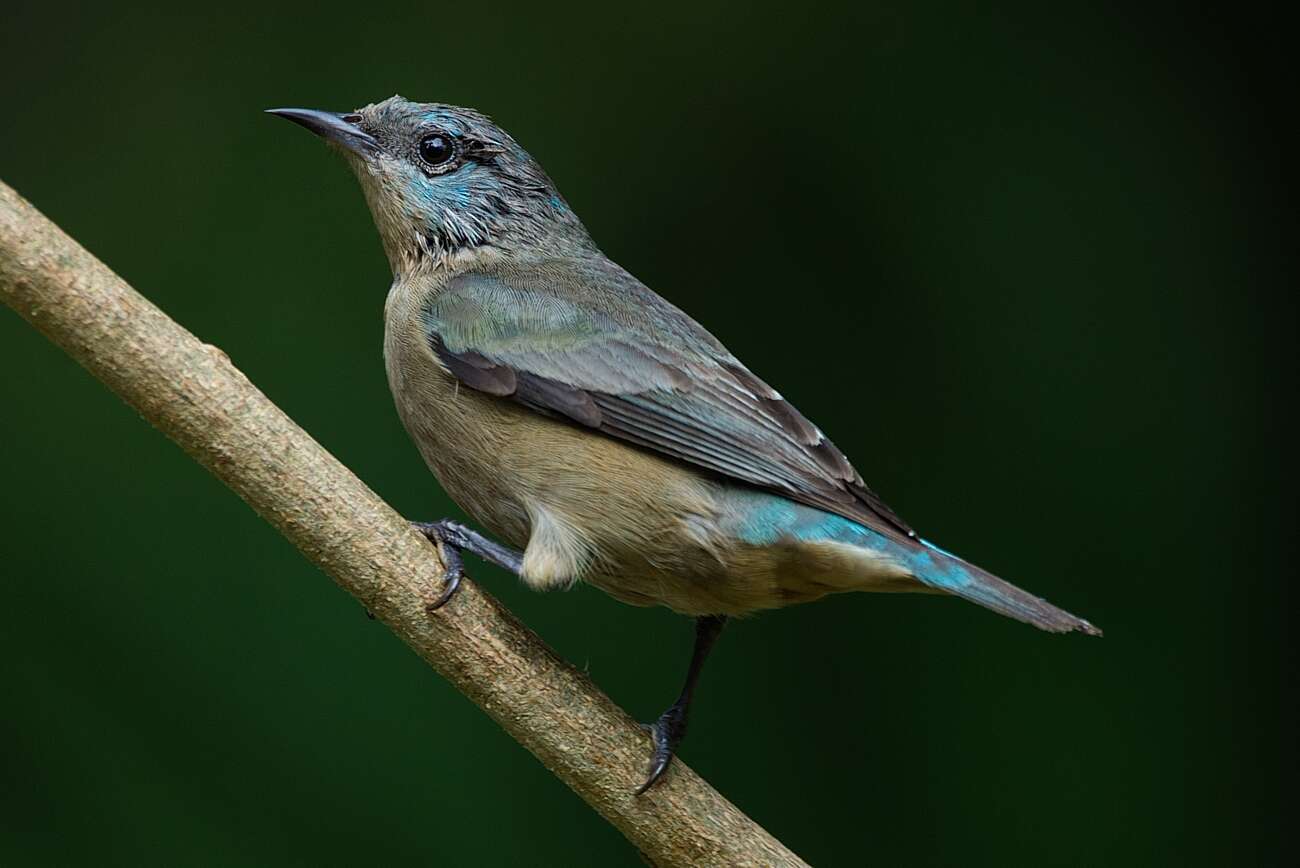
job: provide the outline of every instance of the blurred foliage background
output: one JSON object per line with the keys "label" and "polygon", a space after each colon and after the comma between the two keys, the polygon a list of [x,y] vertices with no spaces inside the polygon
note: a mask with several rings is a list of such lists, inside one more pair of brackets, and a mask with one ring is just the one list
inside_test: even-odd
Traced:
{"label": "blurred foliage background", "polygon": [[[387,267],[354,179],[317,140],[260,110],[285,105],[346,110],[393,94],[474,106],[491,114],[541,160],[607,253],[706,325],[834,437],[888,502],[927,536],[1104,627],[1104,640],[1047,636],[955,600],[846,595],[734,624],[709,665],[683,758],[813,864],[1248,864],[1267,861],[1277,840],[1282,652],[1286,625],[1282,418],[1295,398],[1276,381],[1296,324],[1277,181],[1284,151],[1267,122],[1288,79],[1267,24],[1241,8],[1210,20],[1184,6],[868,3],[849,8],[661,3],[619,10],[604,4],[205,4],[196,8],[18,3],[0,10],[0,175],[172,316],[225,351],[263,390],[408,517],[458,515],[421,463],[392,410],[379,356]],[[640,864],[620,837],[235,498],[12,313],[0,310],[0,591],[0,864]],[[591,589],[539,596],[477,562],[472,573],[632,713],[649,720],[674,696],[689,653],[690,623],[665,611],[626,608]]]}

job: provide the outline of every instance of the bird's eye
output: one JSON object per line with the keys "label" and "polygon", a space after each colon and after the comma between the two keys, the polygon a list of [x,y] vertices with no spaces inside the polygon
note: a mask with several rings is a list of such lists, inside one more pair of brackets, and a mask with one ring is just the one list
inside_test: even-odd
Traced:
{"label": "bird's eye", "polygon": [[424,136],[419,143],[419,153],[422,160],[431,167],[439,167],[449,162],[455,156],[455,146],[450,137],[440,133],[435,133]]}

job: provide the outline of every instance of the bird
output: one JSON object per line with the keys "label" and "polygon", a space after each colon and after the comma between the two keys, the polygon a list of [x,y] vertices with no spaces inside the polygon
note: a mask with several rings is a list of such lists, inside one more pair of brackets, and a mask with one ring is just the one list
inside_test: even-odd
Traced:
{"label": "bird", "polygon": [[644,793],[664,777],[683,738],[702,667],[729,619],[849,591],[951,594],[1044,630],[1101,635],[1097,627],[924,540],[877,495],[827,436],[697,322],[604,255],[546,172],[507,132],[478,110],[392,97],[347,113],[285,107],[266,111],[313,131],[344,157],[358,179],[393,274],[385,303],[384,362],[397,413],[440,486],[488,535],[450,519],[411,523],[442,552],[447,577],[430,611],[447,605],[461,584],[464,551],[496,564],[539,592],[588,583],[631,605],[661,605],[696,620],[692,656],[680,694],[651,726],[648,771],[636,794]]}

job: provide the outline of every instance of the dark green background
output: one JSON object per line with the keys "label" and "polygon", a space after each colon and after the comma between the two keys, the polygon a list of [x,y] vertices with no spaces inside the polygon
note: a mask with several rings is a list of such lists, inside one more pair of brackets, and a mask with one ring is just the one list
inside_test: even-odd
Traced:
{"label": "dark green background", "polygon": [[[1277,186],[1282,153],[1265,120],[1288,104],[1276,40],[1186,11],[1050,4],[992,11],[947,4],[871,4],[853,13],[803,3],[756,7],[422,3],[394,13],[368,3],[214,4],[188,12],[8,3],[0,14],[0,175],[182,324],[222,348],[267,394],[408,517],[455,514],[400,429],[383,376],[379,342],[388,268],[353,178],[316,140],[260,109],[283,105],[348,109],[395,93],[488,111],[541,160],[607,253],[699,319],[834,437],[877,490],[927,536],[1104,627],[1104,640],[1049,636],[954,600],[844,595],[733,625],[707,671],[684,758],[758,821],[815,864],[1249,864],[1267,859],[1275,842],[1273,788],[1283,773],[1277,678],[1286,621],[1283,563],[1294,529],[1278,518],[1283,392],[1272,392],[1294,328]],[[0,863],[164,864],[639,864],[626,842],[241,503],[10,311],[0,312],[0,690]],[[626,608],[591,589],[535,596],[505,574],[474,563],[473,574],[627,709],[648,720],[673,696],[688,654],[689,623],[665,611]]]}

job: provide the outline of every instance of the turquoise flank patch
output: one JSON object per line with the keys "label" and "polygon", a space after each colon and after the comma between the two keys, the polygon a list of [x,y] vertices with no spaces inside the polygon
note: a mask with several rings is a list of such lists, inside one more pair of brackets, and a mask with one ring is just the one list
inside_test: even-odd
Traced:
{"label": "turquoise flank patch", "polygon": [[926,541],[920,540],[921,546],[903,545],[863,525],[835,514],[793,502],[776,495],[737,489],[728,493],[732,521],[723,527],[745,543],[759,546],[775,544],[783,540],[816,541],[831,541],[862,547],[888,556],[907,567],[914,576],[925,584],[944,590],[969,592],[977,587],[966,565],[957,557]]}
{"label": "turquoise flank patch", "polygon": [[833,541],[875,549],[895,547],[883,536],[872,530],[846,518],[788,500],[780,496],[743,490],[729,491],[730,511],[734,518],[725,528],[742,541],[752,545],[770,545],[782,540],[821,541]]}

